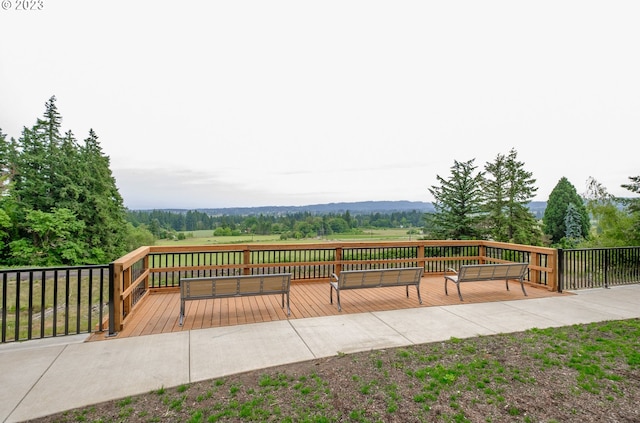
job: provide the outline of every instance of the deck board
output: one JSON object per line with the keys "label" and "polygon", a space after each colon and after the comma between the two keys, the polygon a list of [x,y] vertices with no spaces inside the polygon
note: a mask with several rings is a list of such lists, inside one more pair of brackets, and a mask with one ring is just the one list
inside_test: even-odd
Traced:
{"label": "deck board", "polygon": [[[176,289],[166,293],[160,292],[153,292],[143,298],[133,314],[126,320],[124,329],[117,334],[117,338],[244,324],[282,320],[411,308],[528,299],[572,295],[568,293],[560,293],[549,291],[546,287],[525,284],[528,296],[523,296],[519,283],[515,281],[509,283],[510,290],[506,291],[504,281],[493,281],[462,283],[461,288],[464,301],[459,300],[455,285],[450,283],[448,287],[449,295],[445,295],[443,277],[430,275],[422,278],[420,289],[423,305],[419,305],[415,287],[409,287],[409,298],[406,297],[405,287],[394,287],[348,290],[341,292],[342,312],[338,312],[335,291],[333,295],[333,304],[330,303],[329,283],[313,282],[292,282],[290,296],[291,316],[287,316],[286,307],[281,307],[281,295],[256,296],[210,300],[186,301],[186,316],[183,326],[179,326],[179,310],[180,304],[179,293]],[[92,336],[91,340],[105,339],[104,334],[97,333]]]}

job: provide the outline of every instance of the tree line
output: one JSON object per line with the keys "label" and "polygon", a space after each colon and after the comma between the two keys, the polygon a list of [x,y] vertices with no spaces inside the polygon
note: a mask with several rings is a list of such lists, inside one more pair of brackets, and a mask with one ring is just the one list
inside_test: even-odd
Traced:
{"label": "tree line", "polygon": [[281,214],[262,214],[246,216],[238,215],[211,215],[201,211],[191,210],[184,212],[160,210],[141,211],[127,211],[127,219],[135,226],[144,226],[158,239],[171,239],[184,236],[184,232],[200,230],[211,230],[213,236],[229,236],[245,234],[268,235],[279,234],[281,239],[299,239],[330,235],[336,233],[345,233],[356,232],[369,228],[422,228],[425,213],[418,211],[398,211],[386,213],[377,212],[373,213],[330,213],[316,214],[307,211]]}

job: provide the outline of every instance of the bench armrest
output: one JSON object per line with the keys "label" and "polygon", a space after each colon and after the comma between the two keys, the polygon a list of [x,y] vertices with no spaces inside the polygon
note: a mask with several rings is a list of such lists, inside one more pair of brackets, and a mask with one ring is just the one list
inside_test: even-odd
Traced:
{"label": "bench armrest", "polygon": [[333,272],[330,276],[330,280],[335,280],[336,283],[339,279],[338,276],[334,273]]}
{"label": "bench armrest", "polygon": [[459,273],[454,269],[452,268],[447,268],[449,269],[445,270],[444,274],[446,277],[447,272],[453,272],[455,274]]}

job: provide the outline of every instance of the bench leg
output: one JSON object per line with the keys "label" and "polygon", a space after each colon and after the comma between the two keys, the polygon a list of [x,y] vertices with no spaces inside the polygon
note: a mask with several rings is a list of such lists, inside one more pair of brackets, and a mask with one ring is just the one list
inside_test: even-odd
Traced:
{"label": "bench leg", "polygon": [[423,303],[421,298],[420,289],[420,284],[418,281],[418,284],[416,284],[417,295],[419,300],[419,304],[421,304]]}
{"label": "bench leg", "polygon": [[[286,294],[286,298],[287,314],[289,316],[291,315],[290,306],[290,297],[288,291]],[[283,309],[284,307],[284,296],[285,294],[283,294]]]}
{"label": "bench leg", "polygon": [[181,300],[180,310],[179,321],[179,326],[182,326],[184,321],[185,309],[185,301],[183,300]]}
{"label": "bench leg", "polygon": [[[457,282],[455,282],[452,280],[456,285],[458,294],[460,300],[463,301],[460,290],[460,284]],[[445,287],[445,294],[448,295],[448,291],[447,287],[449,278],[445,278],[444,280],[445,284],[444,289]]]}
{"label": "bench leg", "polygon": [[509,291],[508,280],[505,280],[506,287],[507,291]]}
{"label": "bench leg", "polygon": [[341,311],[341,307],[339,290],[338,289],[333,288],[335,287],[334,286],[330,284],[330,304],[333,304],[333,290],[335,289],[335,290],[336,292],[337,303],[338,311]]}
{"label": "bench leg", "polygon": [[[417,292],[417,296],[419,300],[419,304],[422,304],[422,301],[420,293],[420,288],[419,283],[415,285],[416,287]],[[409,297],[409,285],[406,285],[406,295],[408,299]]]}
{"label": "bench leg", "polygon": [[333,304],[333,290],[335,289],[336,293],[337,303],[338,311],[341,311],[341,307],[339,290],[338,289],[334,288],[334,286],[330,284],[330,304]]}
{"label": "bench leg", "polygon": [[520,280],[521,287],[524,295],[527,296],[527,294],[525,290],[524,285],[522,280]]}
{"label": "bench leg", "polygon": [[464,301],[463,300],[460,290],[460,283],[456,283],[457,290],[459,297],[460,301]]}

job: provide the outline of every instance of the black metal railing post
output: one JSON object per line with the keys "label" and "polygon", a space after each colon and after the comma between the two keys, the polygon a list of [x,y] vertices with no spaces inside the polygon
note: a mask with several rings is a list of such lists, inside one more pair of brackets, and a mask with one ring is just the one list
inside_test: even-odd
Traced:
{"label": "black metal railing post", "polygon": [[558,280],[558,292],[562,293],[563,292],[564,282],[564,250],[562,249],[558,249],[557,252],[557,256],[558,264],[557,262]]}
{"label": "black metal railing post", "polygon": [[109,281],[110,279],[109,288],[109,319],[108,336],[116,336],[115,323],[115,270],[114,272],[115,267],[113,261],[109,265]]}
{"label": "black metal railing post", "polygon": [[610,249],[605,249],[604,256],[604,288],[609,288],[608,279],[610,259]]}

